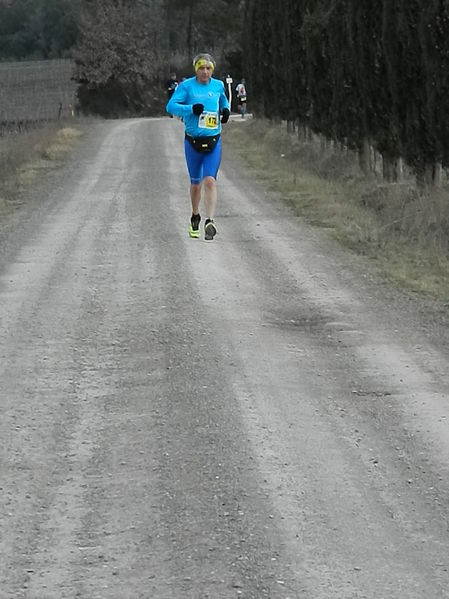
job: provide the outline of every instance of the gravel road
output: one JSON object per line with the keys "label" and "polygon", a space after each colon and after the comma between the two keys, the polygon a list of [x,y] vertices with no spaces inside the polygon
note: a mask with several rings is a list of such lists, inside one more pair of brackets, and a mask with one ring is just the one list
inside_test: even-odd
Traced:
{"label": "gravel road", "polygon": [[2,223],[0,238],[0,599],[449,599],[449,330],[446,308],[394,291],[364,270],[362,262],[345,253],[278,204],[242,170],[225,143],[216,220],[219,232],[214,242],[188,239],[187,227],[190,214],[181,122],[165,118],[92,123],[75,152],[60,169],[44,174],[22,207]]}

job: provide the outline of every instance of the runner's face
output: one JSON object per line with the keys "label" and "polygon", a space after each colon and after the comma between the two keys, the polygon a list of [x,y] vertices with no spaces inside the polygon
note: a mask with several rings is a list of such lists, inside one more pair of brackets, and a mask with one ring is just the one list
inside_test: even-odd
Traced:
{"label": "runner's face", "polygon": [[205,66],[207,65],[199,67],[196,73],[197,80],[202,83],[207,83],[210,81],[212,74],[213,70],[212,66]]}

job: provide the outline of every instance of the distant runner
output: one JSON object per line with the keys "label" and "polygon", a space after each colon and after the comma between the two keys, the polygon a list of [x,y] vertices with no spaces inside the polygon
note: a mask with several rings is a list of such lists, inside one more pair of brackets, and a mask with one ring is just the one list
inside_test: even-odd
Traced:
{"label": "distant runner", "polygon": [[202,186],[204,182],[204,195],[206,215],[204,234],[206,240],[213,240],[217,232],[214,217],[217,196],[216,187],[216,179],[221,159],[222,149],[221,136],[221,123],[226,123],[230,115],[230,106],[225,91],[223,82],[211,77],[215,67],[215,61],[209,54],[201,53],[194,58],[193,63],[196,75],[181,82],[167,104],[166,109],[168,113],[182,118],[185,125],[185,139],[184,144],[186,161],[191,183],[190,188],[190,196],[192,208],[189,230],[190,237],[197,239],[200,235],[200,226],[201,217],[199,211]]}
{"label": "distant runner", "polygon": [[178,82],[176,77],[176,73],[172,73],[169,79],[166,84],[166,88],[168,100],[170,100],[173,94],[178,86]]}
{"label": "distant runner", "polygon": [[[178,82],[176,77],[176,73],[171,73],[169,80],[166,83],[166,90],[168,101],[170,100],[173,94],[178,86]],[[170,113],[170,117],[172,118],[172,116]]]}
{"label": "distant runner", "polygon": [[242,79],[240,83],[236,87],[237,96],[238,100],[238,109],[241,114],[242,119],[245,117],[246,109],[247,96],[245,79]]}

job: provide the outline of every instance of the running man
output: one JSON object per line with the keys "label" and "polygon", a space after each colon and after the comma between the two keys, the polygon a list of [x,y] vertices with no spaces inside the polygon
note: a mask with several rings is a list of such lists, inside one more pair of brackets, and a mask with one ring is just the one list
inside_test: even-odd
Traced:
{"label": "running man", "polygon": [[236,87],[237,96],[239,104],[239,109],[242,118],[245,118],[246,108],[247,96],[246,87],[246,83],[245,79],[242,79],[241,81]]}
{"label": "running man", "polygon": [[196,75],[181,82],[166,106],[167,112],[181,118],[185,125],[185,139],[184,144],[186,163],[190,178],[190,195],[192,210],[189,229],[190,238],[199,238],[201,217],[199,211],[202,187],[204,186],[204,196],[206,216],[204,228],[204,236],[206,240],[213,240],[217,232],[214,217],[217,197],[216,180],[222,154],[221,125],[229,120],[230,108],[223,82],[212,77],[216,62],[209,54],[201,53],[192,60]]}
{"label": "running man", "polygon": [[[171,73],[169,80],[166,83],[166,88],[168,102],[170,100],[172,96],[179,84],[176,77],[176,73]],[[169,114],[170,118],[173,118],[173,115]]]}
{"label": "running man", "polygon": [[170,77],[166,84],[166,88],[168,99],[169,100],[170,100],[174,92],[178,86],[178,82],[175,73],[171,73]]}

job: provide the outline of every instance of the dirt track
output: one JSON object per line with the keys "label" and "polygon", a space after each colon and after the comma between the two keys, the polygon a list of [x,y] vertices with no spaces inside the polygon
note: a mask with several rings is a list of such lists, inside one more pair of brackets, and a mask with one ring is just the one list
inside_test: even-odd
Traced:
{"label": "dirt track", "polygon": [[219,183],[216,241],[188,239],[187,177],[183,160],[181,123],[168,119],[105,122],[92,126],[72,158],[61,170],[42,179],[24,206],[4,223],[0,240],[0,439],[0,598],[53,599],[234,599],[443,599],[449,597],[449,326],[437,307],[396,293],[364,272],[362,266],[282,208],[241,171],[226,148]]}

